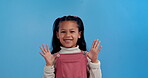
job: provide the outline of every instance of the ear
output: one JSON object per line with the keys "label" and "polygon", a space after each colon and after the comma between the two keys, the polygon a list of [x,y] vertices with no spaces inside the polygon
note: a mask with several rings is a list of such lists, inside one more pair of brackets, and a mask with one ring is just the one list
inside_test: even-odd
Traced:
{"label": "ear", "polygon": [[59,34],[60,33],[56,32],[56,35],[59,40]]}
{"label": "ear", "polygon": [[81,38],[81,32],[80,30],[78,38]]}

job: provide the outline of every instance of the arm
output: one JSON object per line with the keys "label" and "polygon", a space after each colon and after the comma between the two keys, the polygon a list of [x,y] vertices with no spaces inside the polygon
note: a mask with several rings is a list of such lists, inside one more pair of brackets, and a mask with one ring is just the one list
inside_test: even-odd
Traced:
{"label": "arm", "polygon": [[45,66],[44,69],[44,73],[43,78],[55,78],[54,70],[55,72],[54,66]]}
{"label": "arm", "polygon": [[102,78],[102,75],[100,65],[100,61],[98,59],[98,63],[92,63],[88,57],[88,65],[89,69],[88,69],[90,76],[89,74],[89,78]]}
{"label": "arm", "polygon": [[91,52],[87,52],[88,60],[88,64],[89,70],[88,70],[90,74],[90,77],[88,78],[102,78],[102,76],[100,66],[100,61],[98,59],[98,55],[99,53],[102,48],[102,46],[99,47],[101,48],[98,48],[101,42],[102,41],[95,40],[92,45],[92,47],[90,51]]}
{"label": "arm", "polygon": [[44,58],[46,62],[46,66],[44,68],[44,73],[43,78],[55,78],[54,69],[54,63],[56,56],[53,56],[50,52],[49,47],[48,49],[48,45],[47,44],[45,48],[43,44],[42,47],[39,48],[43,51],[39,53],[44,57]]}

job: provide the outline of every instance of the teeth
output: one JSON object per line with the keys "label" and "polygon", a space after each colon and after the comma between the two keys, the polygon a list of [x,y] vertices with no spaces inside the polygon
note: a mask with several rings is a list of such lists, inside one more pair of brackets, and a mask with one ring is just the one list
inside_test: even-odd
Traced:
{"label": "teeth", "polygon": [[66,44],[67,43],[71,42],[71,40],[65,40]]}

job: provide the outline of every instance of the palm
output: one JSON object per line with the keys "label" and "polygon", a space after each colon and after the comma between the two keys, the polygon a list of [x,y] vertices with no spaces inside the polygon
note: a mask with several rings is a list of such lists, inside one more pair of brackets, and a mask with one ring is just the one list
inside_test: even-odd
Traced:
{"label": "palm", "polygon": [[88,56],[91,60],[93,62],[97,62],[98,58],[98,53],[99,55],[100,50],[102,47],[101,45],[100,48],[98,48],[101,42],[97,40],[95,40],[92,45],[92,47],[90,51],[89,53],[88,51]]}
{"label": "palm", "polygon": [[39,48],[43,51],[39,53],[44,57],[44,58],[46,62],[46,65],[49,66],[53,65],[54,59],[55,61],[55,56],[53,56],[50,52],[49,47],[48,49],[48,45],[47,44],[45,48],[43,44],[42,47]]}

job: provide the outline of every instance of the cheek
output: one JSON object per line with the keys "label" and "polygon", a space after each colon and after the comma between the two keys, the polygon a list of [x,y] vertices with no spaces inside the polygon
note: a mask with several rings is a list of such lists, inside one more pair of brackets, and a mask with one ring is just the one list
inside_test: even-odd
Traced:
{"label": "cheek", "polygon": [[73,39],[78,40],[79,36],[78,34],[72,36],[75,38]]}
{"label": "cheek", "polygon": [[63,36],[59,35],[59,39],[63,38],[61,37]]}
{"label": "cheek", "polygon": [[59,33],[59,38],[63,38],[64,36],[64,34]]}

